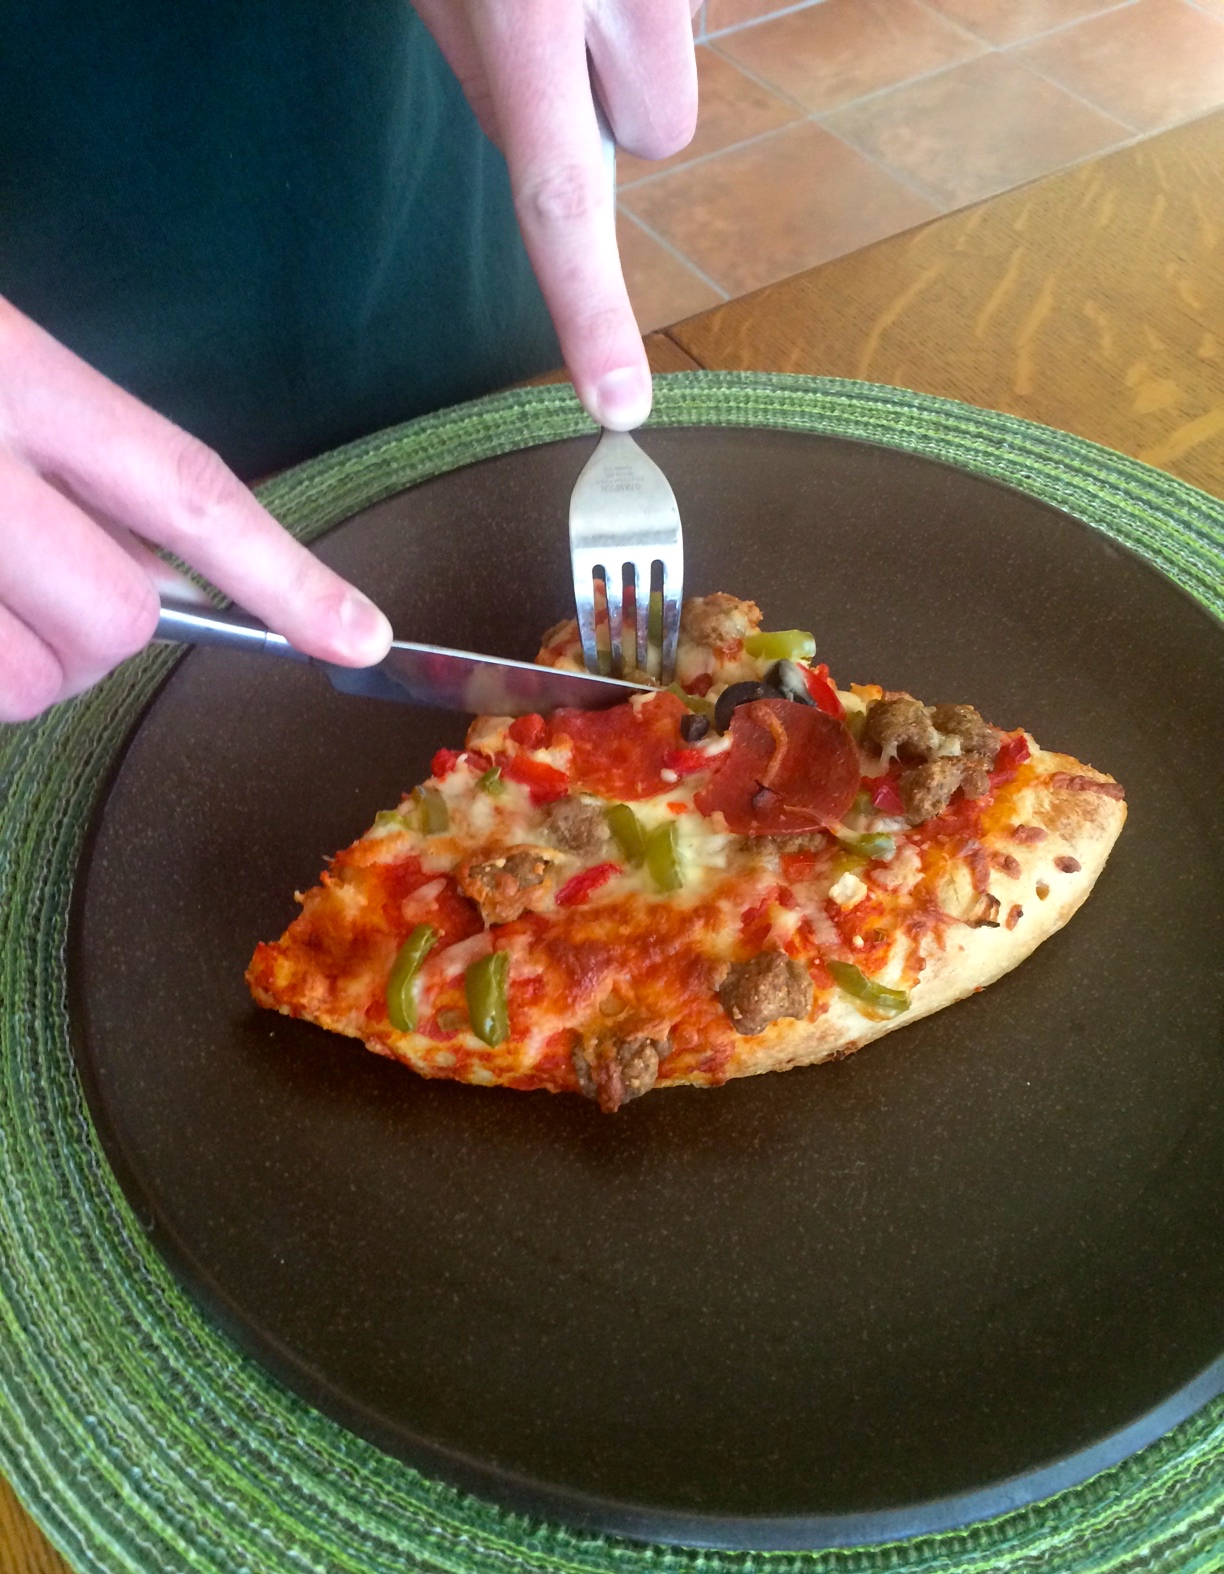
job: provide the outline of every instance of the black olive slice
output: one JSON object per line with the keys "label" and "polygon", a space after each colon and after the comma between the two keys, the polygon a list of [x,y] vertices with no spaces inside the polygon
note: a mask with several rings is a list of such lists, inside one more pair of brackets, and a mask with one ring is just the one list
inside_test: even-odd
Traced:
{"label": "black olive slice", "polygon": [[681,719],[679,729],[683,741],[690,744],[698,742],[709,733],[710,723],[708,716],[697,713],[690,713]]}
{"label": "black olive slice", "polygon": [[730,685],[722,691],[717,700],[715,708],[714,723],[716,730],[720,733],[725,733],[730,725],[733,712],[737,706],[770,696],[769,691],[764,683],[757,681],[744,681]]}

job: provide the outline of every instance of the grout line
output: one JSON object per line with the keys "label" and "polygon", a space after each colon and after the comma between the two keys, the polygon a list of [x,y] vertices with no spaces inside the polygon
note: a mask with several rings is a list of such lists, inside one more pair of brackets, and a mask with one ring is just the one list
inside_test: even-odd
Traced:
{"label": "grout line", "polygon": [[1049,73],[1033,61],[1022,60],[1017,63],[1082,105],[1107,118],[1113,120],[1135,136],[1142,136],[1154,134],[1125,120],[1118,114],[1106,109],[1100,104],[1088,98]]}
{"label": "grout line", "polygon": [[732,298],[730,293],[717,283],[672,243],[636,215],[626,208],[625,215],[674,258],[682,263],[704,283],[718,294],[724,302]]}
{"label": "grout line", "polygon": [[871,149],[861,145],[846,133],[835,130],[813,115],[809,121],[874,166],[894,182],[935,207],[937,212],[921,222],[929,222],[936,217],[941,217],[954,210],[945,199],[908,172],[896,169]]}
{"label": "grout line", "polygon": [[867,103],[884,95],[971,64],[992,51],[987,45],[976,54],[952,63],[935,67],[930,70],[819,110],[809,109],[785,91],[721,51],[715,50],[727,61],[756,83],[797,108],[806,118],[813,119]]}
{"label": "grout line", "polygon": [[[1051,35],[1068,31],[1085,22],[1126,9],[1138,4],[1140,0],[1117,0],[1117,4],[1101,0],[1100,8],[1072,19],[1004,44],[997,44],[970,31],[969,35],[992,51],[1003,52]],[[945,21],[950,20],[927,0],[915,0],[919,5],[931,15]],[[960,26],[965,31],[965,24],[952,24]]]}
{"label": "grout line", "polygon": [[1187,0],[1192,7],[1201,14],[1224,22],[1224,14],[1218,6],[1204,4],[1202,0]]}
{"label": "grout line", "polygon": [[618,199],[621,192],[631,192],[664,179],[682,169],[691,170],[731,152],[749,148],[794,127],[800,121],[793,121],[779,127],[774,127],[738,142],[694,157],[681,163],[658,172],[641,176],[618,187]]}
{"label": "grout line", "polygon": [[707,30],[703,36],[708,40],[714,38],[722,38],[736,34],[745,30],[803,10],[811,9],[814,5],[824,3],[824,0],[794,0],[794,3],[783,6],[767,14],[729,25],[712,32]]}

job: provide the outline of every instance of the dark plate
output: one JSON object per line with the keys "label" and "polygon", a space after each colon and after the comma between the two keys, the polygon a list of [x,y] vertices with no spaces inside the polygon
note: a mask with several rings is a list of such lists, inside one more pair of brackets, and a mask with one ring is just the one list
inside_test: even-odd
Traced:
{"label": "dark plate", "polygon": [[[754,595],[772,627],[811,626],[835,674],[961,701],[1115,773],[1127,785],[1131,819],[1095,894],[1068,929],[991,990],[833,1066],[650,1097],[610,1119],[582,1100],[428,1083],[344,1040],[252,1008],[241,975],[256,940],[279,935],[326,858],[427,772],[432,750],[463,737],[462,718],[343,698],[307,669],[207,650],[185,658],[137,726],[99,815],[74,914],[71,972],[79,1059],[93,1115],[129,1199],[180,1276],[247,1347],[320,1408],[412,1463],[515,1506],[631,1534],[734,1545],[817,1545],[901,1535],[988,1514],[1070,1484],[1154,1437],[1224,1386],[1224,1068],[1221,1060],[1223,631],[1178,590],[1095,532],[1019,493],[895,451],[790,433],[699,430],[650,432],[644,442],[674,483],[688,535],[689,588]],[[564,503],[590,444],[572,442],[520,452],[442,477],[367,510],[328,536],[321,555],[379,597],[403,634],[523,657],[567,606]]]}

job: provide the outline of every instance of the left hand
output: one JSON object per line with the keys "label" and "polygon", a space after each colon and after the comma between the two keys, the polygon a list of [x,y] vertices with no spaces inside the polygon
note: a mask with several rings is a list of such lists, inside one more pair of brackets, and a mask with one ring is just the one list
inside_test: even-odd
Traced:
{"label": "left hand", "polygon": [[696,121],[697,95],[691,0],[413,0],[415,7],[454,70],[483,129],[506,156],[521,232],[556,328],[578,396],[596,422],[616,430],[629,430],[645,420],[651,405],[650,372],[621,271],[615,231],[615,202],[603,162],[591,93],[591,74],[620,146],[640,157],[657,160],[679,151],[691,138]]}

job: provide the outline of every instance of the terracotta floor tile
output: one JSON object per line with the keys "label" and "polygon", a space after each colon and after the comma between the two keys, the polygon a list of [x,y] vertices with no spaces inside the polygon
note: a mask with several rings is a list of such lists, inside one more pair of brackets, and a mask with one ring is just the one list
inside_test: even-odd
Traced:
{"label": "terracotta floor tile", "polygon": [[921,0],[922,4],[994,45],[1006,46],[1122,5],[1127,0]]}
{"label": "terracotta floor tile", "polygon": [[1224,104],[1224,14],[1219,19],[1181,0],[1139,0],[1134,4],[1020,47],[1018,54],[1046,74],[1138,131],[1153,131],[1193,117]]}
{"label": "terracotta floor tile", "polygon": [[643,334],[671,324],[720,303],[723,297],[693,270],[645,231],[635,219],[622,210],[618,214],[617,233],[622,265],[638,324]]}
{"label": "terracotta floor tile", "polygon": [[806,121],[688,167],[636,185],[622,194],[621,205],[641,218],[729,294],[738,295],[921,222],[939,211],[830,133]]}
{"label": "terracotta floor tile", "polygon": [[699,92],[699,113],[696,134],[687,148],[667,161],[649,162],[624,153],[618,154],[618,183],[623,186],[645,175],[654,174],[799,119],[802,113],[786,100],[756,82],[706,45],[696,50]]}
{"label": "terracotta floor tile", "polygon": [[957,207],[1010,188],[1132,138],[1128,128],[1059,89],[1009,56],[992,54],[835,112],[825,118],[825,125],[927,191],[946,208]]}
{"label": "terracotta floor tile", "polygon": [[954,64],[982,52],[985,45],[910,0],[825,0],[819,5],[721,37],[714,47],[802,105],[808,112],[819,113],[856,98]]}

